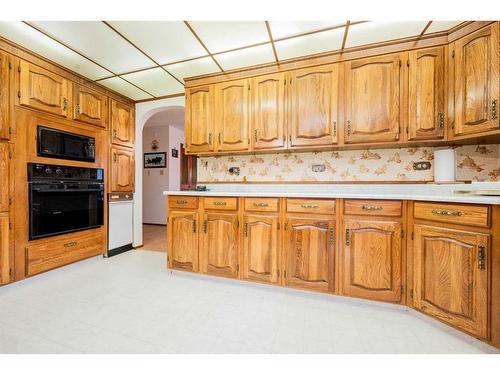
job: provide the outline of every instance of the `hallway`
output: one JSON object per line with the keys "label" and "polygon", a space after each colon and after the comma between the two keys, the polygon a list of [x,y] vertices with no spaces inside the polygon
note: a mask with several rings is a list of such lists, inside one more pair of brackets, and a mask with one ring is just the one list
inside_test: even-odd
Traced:
{"label": "hallway", "polygon": [[146,250],[162,252],[166,252],[167,246],[166,226],[162,225],[157,225],[143,224],[143,247],[139,249]]}

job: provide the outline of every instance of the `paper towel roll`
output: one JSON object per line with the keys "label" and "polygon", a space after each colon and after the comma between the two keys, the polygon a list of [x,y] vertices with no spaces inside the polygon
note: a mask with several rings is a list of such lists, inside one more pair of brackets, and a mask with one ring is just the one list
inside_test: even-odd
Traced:
{"label": "paper towel roll", "polygon": [[455,171],[456,167],[455,158],[455,149],[443,149],[441,150],[436,150],[434,153],[434,182],[445,183],[450,183],[455,182]]}

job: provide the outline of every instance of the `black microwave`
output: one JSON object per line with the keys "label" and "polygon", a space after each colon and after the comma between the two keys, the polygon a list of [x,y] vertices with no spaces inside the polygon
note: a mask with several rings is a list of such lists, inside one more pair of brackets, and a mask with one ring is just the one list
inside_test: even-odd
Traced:
{"label": "black microwave", "polygon": [[41,126],[38,126],[37,131],[37,156],[61,159],[91,162],[95,162],[95,138],[78,134],[71,133]]}

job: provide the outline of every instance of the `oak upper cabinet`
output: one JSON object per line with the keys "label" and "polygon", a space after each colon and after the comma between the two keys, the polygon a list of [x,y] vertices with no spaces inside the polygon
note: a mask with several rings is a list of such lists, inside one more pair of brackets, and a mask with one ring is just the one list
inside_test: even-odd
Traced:
{"label": "oak upper cabinet", "polygon": [[0,213],[0,285],[8,283],[10,279],[9,242],[9,218],[8,213]]}
{"label": "oak upper cabinet", "polygon": [[337,144],[338,100],[338,88],[339,64],[332,65],[292,71],[290,75],[289,88],[289,144],[289,148],[308,146],[325,146]]}
{"label": "oak upper cabinet", "polygon": [[408,61],[409,82],[408,101],[408,123],[407,136],[408,140],[433,140],[443,138],[445,126],[445,47],[440,46],[421,50],[410,51]]}
{"label": "oak upper cabinet", "polygon": [[108,100],[107,96],[98,92],[75,83],[73,90],[74,119],[87,123],[101,127],[107,127],[108,111]]}
{"label": "oak upper cabinet", "polygon": [[364,218],[353,218],[347,217],[344,221],[344,255],[342,272],[343,276],[342,287],[344,295],[391,302],[401,302],[402,272],[402,246],[401,241],[402,226],[400,221],[382,220],[376,217]]}
{"label": "oak upper cabinet", "polygon": [[6,54],[0,51],[0,139],[9,139],[10,135],[9,110],[10,112],[9,99],[9,86],[10,78],[9,69],[10,57]]}
{"label": "oak upper cabinet", "polygon": [[135,142],[134,110],[132,106],[115,100],[111,99],[111,119],[110,123],[111,139],[112,144],[128,147],[133,147]]}
{"label": "oak upper cabinet", "polygon": [[134,179],[135,181],[135,163],[134,150],[125,147],[111,146],[111,162],[110,191],[115,192],[133,192],[135,189]]}
{"label": "oak upper cabinet", "polygon": [[215,85],[215,120],[217,135],[217,151],[243,151],[249,149],[249,91],[250,87],[247,79],[240,80],[221,83]]}
{"label": "oak upper cabinet", "polygon": [[279,283],[279,233],[278,226],[279,220],[278,215],[250,214],[243,215],[243,248],[242,271],[242,279],[271,283]]}
{"label": "oak upper cabinet", "polygon": [[18,67],[19,86],[18,99],[20,105],[36,109],[64,117],[70,117],[71,99],[71,82],[68,80],[56,74],[28,62],[20,60]]}
{"label": "oak upper cabinet", "polygon": [[308,217],[290,217],[286,219],[285,228],[285,240],[284,245],[285,267],[284,281],[285,285],[289,286],[322,291],[326,291],[333,290],[333,280],[331,276],[331,270],[333,270],[334,240],[335,242],[335,221],[312,216]]}
{"label": "oak upper cabinet", "polygon": [[206,86],[188,89],[186,91],[186,116],[185,121],[187,149],[188,153],[197,153],[214,151],[215,138],[214,123],[214,85]]}
{"label": "oak upper cabinet", "polygon": [[250,134],[252,150],[278,149],[284,148],[286,144],[285,125],[285,85],[286,81],[284,72],[276,74],[256,77],[251,82],[251,109]]}
{"label": "oak upper cabinet", "polygon": [[168,265],[170,268],[181,269],[191,271],[198,271],[198,210],[186,211],[182,211],[170,211],[168,221]]}
{"label": "oak upper cabinet", "polygon": [[499,104],[499,77],[500,49],[499,30],[500,26],[497,21],[491,26],[471,34],[455,42],[452,46],[454,53],[455,89],[455,117],[454,132],[456,136],[472,134],[498,129],[500,125]]}
{"label": "oak upper cabinet", "polygon": [[238,275],[238,244],[239,240],[238,231],[238,214],[235,212],[228,213],[210,212],[205,212],[203,216],[203,228],[200,239],[200,271],[204,273],[221,276],[236,278]]}
{"label": "oak upper cabinet", "polygon": [[10,187],[9,180],[9,144],[5,142],[0,142],[0,196],[0,212],[4,212],[9,211],[9,191]]}
{"label": "oak upper cabinet", "polygon": [[415,307],[454,326],[458,327],[479,337],[486,338],[488,334],[488,303],[489,235],[480,233],[454,230],[436,226],[414,225],[414,284],[413,303]]}
{"label": "oak upper cabinet", "polygon": [[344,64],[345,78],[345,98],[344,129],[345,143],[363,143],[392,142],[400,140],[401,112],[401,76],[402,54],[389,55],[351,61]]}

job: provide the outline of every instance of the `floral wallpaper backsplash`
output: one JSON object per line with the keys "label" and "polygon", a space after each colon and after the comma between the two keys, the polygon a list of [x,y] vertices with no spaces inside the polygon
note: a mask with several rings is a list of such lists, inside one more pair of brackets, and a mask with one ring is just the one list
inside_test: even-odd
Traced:
{"label": "floral wallpaper backsplash", "polygon": [[[376,149],[311,152],[302,153],[292,152],[269,154],[236,155],[224,156],[202,157],[198,159],[198,183],[229,182],[309,182],[313,181],[324,182],[389,181],[425,182],[434,180],[433,161],[435,148],[429,147],[415,147],[411,148]],[[500,145],[468,145],[456,147],[456,179],[460,181],[478,180],[485,181],[500,181],[500,162],[499,155]],[[432,164],[429,170],[418,171],[413,169],[413,162],[428,161]],[[229,172],[230,167],[237,167],[241,169],[239,175]]]}

